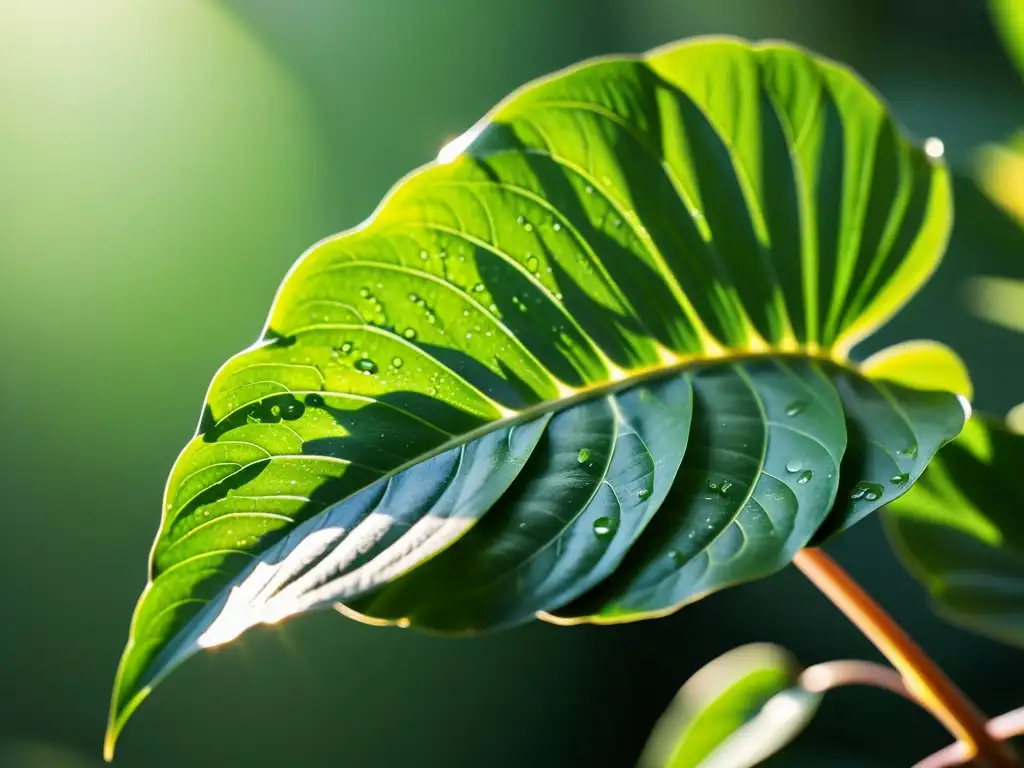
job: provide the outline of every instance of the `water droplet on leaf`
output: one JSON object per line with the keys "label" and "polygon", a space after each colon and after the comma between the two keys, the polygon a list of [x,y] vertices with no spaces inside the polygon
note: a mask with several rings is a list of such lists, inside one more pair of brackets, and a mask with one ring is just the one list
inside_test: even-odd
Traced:
{"label": "water droplet on leaf", "polygon": [[787,417],[793,417],[799,414],[805,407],[805,403],[798,401],[794,401],[786,406],[785,413]]}
{"label": "water droplet on leaf", "polygon": [[791,473],[797,473],[803,469],[803,462],[797,459],[793,459],[788,461],[786,465],[786,470]]}
{"label": "water droplet on leaf", "polygon": [[355,368],[367,375],[371,375],[377,373],[378,368],[375,362],[367,358],[363,358],[356,361]]}
{"label": "water droplet on leaf", "polygon": [[577,458],[578,463],[584,463],[588,461],[591,457],[591,451],[587,448],[582,448],[578,451]]}
{"label": "water droplet on leaf", "polygon": [[883,494],[884,490],[881,485],[869,482],[860,482],[855,487],[851,493],[850,498],[856,500],[875,501]]}
{"label": "water droplet on leaf", "polygon": [[806,470],[801,473],[797,479],[797,484],[805,484],[809,482],[812,478],[812,473],[810,470]]}
{"label": "water droplet on leaf", "polygon": [[618,526],[618,522],[611,518],[603,516],[596,519],[593,524],[593,529],[595,536],[599,539],[605,539],[614,534]]}

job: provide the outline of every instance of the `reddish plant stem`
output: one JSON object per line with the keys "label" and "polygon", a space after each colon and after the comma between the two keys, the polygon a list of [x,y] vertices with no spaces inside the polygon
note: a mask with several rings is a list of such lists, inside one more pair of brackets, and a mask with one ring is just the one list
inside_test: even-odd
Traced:
{"label": "reddish plant stem", "polygon": [[[989,721],[985,730],[995,739],[1005,740],[1024,733],[1024,708],[1020,708],[996,717]],[[971,758],[964,742],[957,742],[916,763],[913,768],[948,768],[961,765]]]}
{"label": "reddish plant stem", "polygon": [[860,660],[835,660],[814,665],[804,670],[799,677],[799,685],[806,690],[817,693],[840,687],[854,685],[867,686],[887,690],[916,703],[917,699],[907,690],[899,673],[888,666]]}
{"label": "reddish plant stem", "polygon": [[993,768],[1013,768],[1019,764],[1011,746],[997,741],[986,731],[986,718],[979,710],[886,612],[830,557],[820,548],[806,548],[797,553],[793,562],[804,574],[881,652],[901,675],[907,688],[962,744],[967,759],[975,758]]}

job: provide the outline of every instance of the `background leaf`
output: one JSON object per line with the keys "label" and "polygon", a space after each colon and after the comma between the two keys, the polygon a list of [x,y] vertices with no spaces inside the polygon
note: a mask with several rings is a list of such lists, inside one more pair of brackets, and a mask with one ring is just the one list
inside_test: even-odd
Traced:
{"label": "background leaf", "polygon": [[[227,641],[248,627],[340,600],[364,617],[453,632],[508,626],[539,613],[554,621],[633,619],[665,613],[718,588],[773,573],[818,532],[840,494],[823,534],[841,531],[907,488],[939,445],[957,433],[964,417],[955,397],[867,380],[848,364],[847,351],[901,307],[937,266],[950,224],[948,173],[940,160],[904,139],[878,99],[850,71],[785,45],[710,39],[656,50],[647,56],[592,61],[518,91],[429,165],[399,183],[367,224],[314,245],[280,288],[261,342],[226,363],[211,385],[198,434],[177,460],[167,487],[163,521],[115,687],[107,746],[154,684],[196,649]],[[643,393],[663,406],[656,423]]]}
{"label": "background leaf", "polygon": [[938,613],[954,622],[1004,642],[1024,646],[1024,494],[1019,481],[1024,461],[1024,435],[1014,433],[990,418],[974,416],[957,439],[943,449],[913,490],[887,507],[883,520],[894,547],[912,573],[926,586]]}
{"label": "background leaf", "polygon": [[639,763],[639,768],[749,768],[760,763],[780,750],[800,733],[814,716],[822,695],[806,690],[799,685],[800,666],[785,649],[769,644],[751,644],[734,649],[708,663],[686,682],[654,728]]}
{"label": "background leaf", "polygon": [[1020,70],[1024,71],[1024,8],[1015,0],[989,0],[990,11],[997,30],[1009,55]]}

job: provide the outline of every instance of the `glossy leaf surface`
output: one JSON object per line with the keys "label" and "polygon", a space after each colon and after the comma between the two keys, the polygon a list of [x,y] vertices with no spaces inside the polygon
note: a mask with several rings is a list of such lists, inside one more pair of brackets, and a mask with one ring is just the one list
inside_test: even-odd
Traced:
{"label": "glossy leaf surface", "polygon": [[1024,490],[1021,485],[1021,473],[1024,468],[1024,437],[991,419],[976,416],[970,420],[959,437],[944,448],[912,491],[888,507],[884,518],[892,544],[912,573],[926,586],[939,613],[954,622],[1007,643],[1024,646]]}
{"label": "glossy leaf surface", "polygon": [[765,644],[752,644],[734,649],[708,663],[683,686],[652,732],[639,763],[639,768],[750,768],[771,757],[802,732],[816,712],[822,694],[804,690],[799,681],[800,667],[788,652],[776,646]]}
{"label": "glossy leaf surface", "polygon": [[909,486],[938,444],[958,433],[963,415],[955,397],[866,378],[847,362],[847,350],[901,307],[936,268],[952,218],[947,169],[903,137],[875,95],[848,70],[785,45],[709,39],[659,49],[644,57],[598,59],[526,87],[396,187],[364,226],[317,243],[295,266],[280,288],[261,342],[228,361],[211,384],[197,435],[176,461],[166,490],[164,516],[115,686],[107,751],[127,717],[158,680],[197,649],[228,641],[247,627],[339,601],[364,618],[457,633],[506,626],[539,615],[554,621],[621,621],[666,613],[715,589],[777,571],[811,538],[841,531]]}

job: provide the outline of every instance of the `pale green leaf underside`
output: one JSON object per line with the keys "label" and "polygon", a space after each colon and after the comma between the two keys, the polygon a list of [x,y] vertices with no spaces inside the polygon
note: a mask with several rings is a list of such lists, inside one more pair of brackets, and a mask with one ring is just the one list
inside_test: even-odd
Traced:
{"label": "pale green leaf underside", "polygon": [[887,508],[884,518],[892,544],[911,572],[927,587],[938,613],[965,627],[1010,644],[1024,647],[1024,494],[1019,477],[1024,465],[1024,435],[1013,433],[993,420],[977,416],[970,420],[959,437],[943,449],[912,491]]}
{"label": "pale green leaf underside", "polygon": [[641,57],[591,61],[518,91],[431,165],[405,178],[364,226],[317,243],[282,284],[261,342],[227,362],[211,385],[198,435],[179,456],[168,483],[163,520],[115,686],[108,745],[153,684],[197,648],[225,641],[248,626],[340,600],[369,616],[451,632],[500,627],[540,614],[555,621],[613,621],[660,614],[708,592],[775,571],[812,538],[840,531],[910,486],[938,445],[958,432],[963,415],[954,397],[869,381],[844,364],[847,350],[902,306],[937,266],[952,219],[947,169],[903,137],[878,99],[850,71],[789,46],[714,39],[672,46]]}

